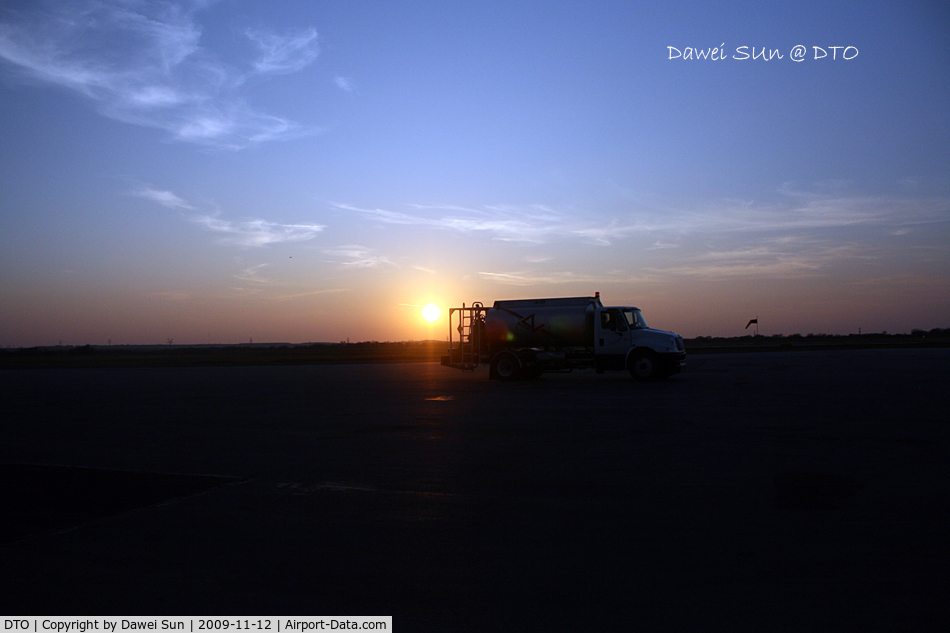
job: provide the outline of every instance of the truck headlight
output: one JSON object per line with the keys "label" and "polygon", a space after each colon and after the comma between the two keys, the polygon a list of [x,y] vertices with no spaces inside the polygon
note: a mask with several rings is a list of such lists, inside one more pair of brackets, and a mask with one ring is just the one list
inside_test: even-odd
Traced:
{"label": "truck headlight", "polygon": [[659,346],[659,350],[664,353],[676,353],[684,350],[684,346],[682,342],[682,338],[678,336],[674,336]]}

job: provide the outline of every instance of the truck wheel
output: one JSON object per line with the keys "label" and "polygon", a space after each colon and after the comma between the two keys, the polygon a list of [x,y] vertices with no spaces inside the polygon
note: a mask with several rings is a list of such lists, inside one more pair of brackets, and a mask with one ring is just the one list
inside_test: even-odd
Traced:
{"label": "truck wheel", "polygon": [[629,370],[632,377],[638,381],[649,381],[657,378],[659,374],[656,356],[652,351],[646,350],[635,352],[631,357],[629,363]]}
{"label": "truck wheel", "polygon": [[520,360],[516,355],[508,352],[498,354],[492,361],[491,368],[491,375],[502,381],[511,381],[520,379],[522,371]]}

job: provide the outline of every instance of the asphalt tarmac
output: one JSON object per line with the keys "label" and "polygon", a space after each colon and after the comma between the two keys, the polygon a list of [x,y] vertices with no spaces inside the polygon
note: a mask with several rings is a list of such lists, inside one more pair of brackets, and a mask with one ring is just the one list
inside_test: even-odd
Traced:
{"label": "asphalt tarmac", "polygon": [[2,528],[0,532],[0,612],[18,615],[391,615],[398,631],[536,630],[947,631],[950,416],[950,349],[897,349],[692,355],[683,374],[659,383],[636,383],[625,374],[561,373],[515,384],[487,381],[487,369],[471,374],[432,364],[341,365],[207,368],[9,370],[0,372]]}

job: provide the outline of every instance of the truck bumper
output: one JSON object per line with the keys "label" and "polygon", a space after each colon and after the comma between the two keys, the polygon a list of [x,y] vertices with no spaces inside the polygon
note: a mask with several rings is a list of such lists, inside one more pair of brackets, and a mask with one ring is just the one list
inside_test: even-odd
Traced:
{"label": "truck bumper", "polygon": [[657,359],[660,371],[666,375],[671,375],[680,373],[686,364],[686,352],[678,352],[676,353],[659,354]]}

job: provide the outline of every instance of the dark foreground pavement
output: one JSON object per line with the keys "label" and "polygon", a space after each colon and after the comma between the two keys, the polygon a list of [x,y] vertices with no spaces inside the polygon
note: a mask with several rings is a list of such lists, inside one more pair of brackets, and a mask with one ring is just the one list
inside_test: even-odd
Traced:
{"label": "dark foreground pavement", "polygon": [[400,631],[547,629],[616,630],[947,630],[947,548],[950,349],[836,351],[695,356],[683,375],[655,384],[636,384],[623,374],[574,373],[507,385],[432,364],[159,369],[2,370],[0,612],[15,615],[390,615]]}

